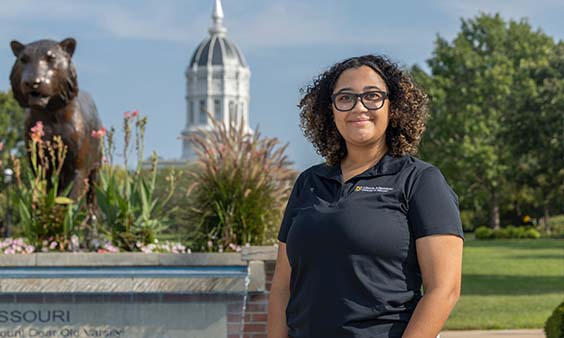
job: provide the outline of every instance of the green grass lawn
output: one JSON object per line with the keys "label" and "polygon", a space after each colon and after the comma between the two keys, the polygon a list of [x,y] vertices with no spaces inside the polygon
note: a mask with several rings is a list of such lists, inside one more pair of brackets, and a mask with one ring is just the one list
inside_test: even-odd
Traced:
{"label": "green grass lawn", "polygon": [[555,307],[564,299],[564,240],[560,239],[478,240],[466,239],[464,246],[462,295],[445,326],[445,329],[497,329],[542,328]]}

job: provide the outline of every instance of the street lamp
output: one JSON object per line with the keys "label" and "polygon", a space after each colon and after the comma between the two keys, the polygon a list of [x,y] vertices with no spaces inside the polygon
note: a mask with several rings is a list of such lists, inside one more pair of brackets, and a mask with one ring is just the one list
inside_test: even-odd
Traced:
{"label": "street lamp", "polygon": [[9,190],[11,182],[12,182],[13,170],[7,167],[4,171],[4,181],[6,184],[6,222],[4,230],[5,230],[4,237],[6,238],[10,237],[10,190]]}

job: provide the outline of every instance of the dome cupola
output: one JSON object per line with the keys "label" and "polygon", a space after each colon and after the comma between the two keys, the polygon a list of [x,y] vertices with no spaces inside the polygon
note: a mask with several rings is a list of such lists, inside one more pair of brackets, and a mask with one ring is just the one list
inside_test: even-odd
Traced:
{"label": "dome cupola", "polygon": [[223,25],[223,10],[220,0],[216,0],[214,6],[213,15],[212,13],[213,25],[209,30],[210,36],[203,40],[196,49],[192,56],[188,68],[204,66],[213,66],[234,65],[243,67],[247,67],[244,57],[239,48],[232,42],[226,36],[227,29]]}

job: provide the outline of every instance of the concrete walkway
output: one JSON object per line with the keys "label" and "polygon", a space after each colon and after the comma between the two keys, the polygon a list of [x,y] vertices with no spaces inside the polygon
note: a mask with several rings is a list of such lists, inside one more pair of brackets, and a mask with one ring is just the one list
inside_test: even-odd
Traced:
{"label": "concrete walkway", "polygon": [[540,329],[529,329],[527,330],[486,330],[464,331],[445,331],[441,332],[440,337],[443,338],[510,338],[545,338],[544,330]]}

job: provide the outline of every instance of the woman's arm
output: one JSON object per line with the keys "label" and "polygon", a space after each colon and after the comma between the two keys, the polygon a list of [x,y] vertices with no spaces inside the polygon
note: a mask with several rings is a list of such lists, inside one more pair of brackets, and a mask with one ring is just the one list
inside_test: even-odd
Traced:
{"label": "woman's arm", "polygon": [[402,338],[435,338],[439,333],[459,298],[461,285],[462,257],[463,240],[459,237],[452,235],[431,235],[416,239],[416,250],[422,276],[424,293],[413,314],[404,333]]}
{"label": "woman's arm", "polygon": [[285,311],[290,297],[290,274],[291,270],[286,251],[286,244],[282,242],[279,242],[278,252],[276,264],[271,286],[268,306],[267,329],[267,338],[288,338],[288,331]]}

